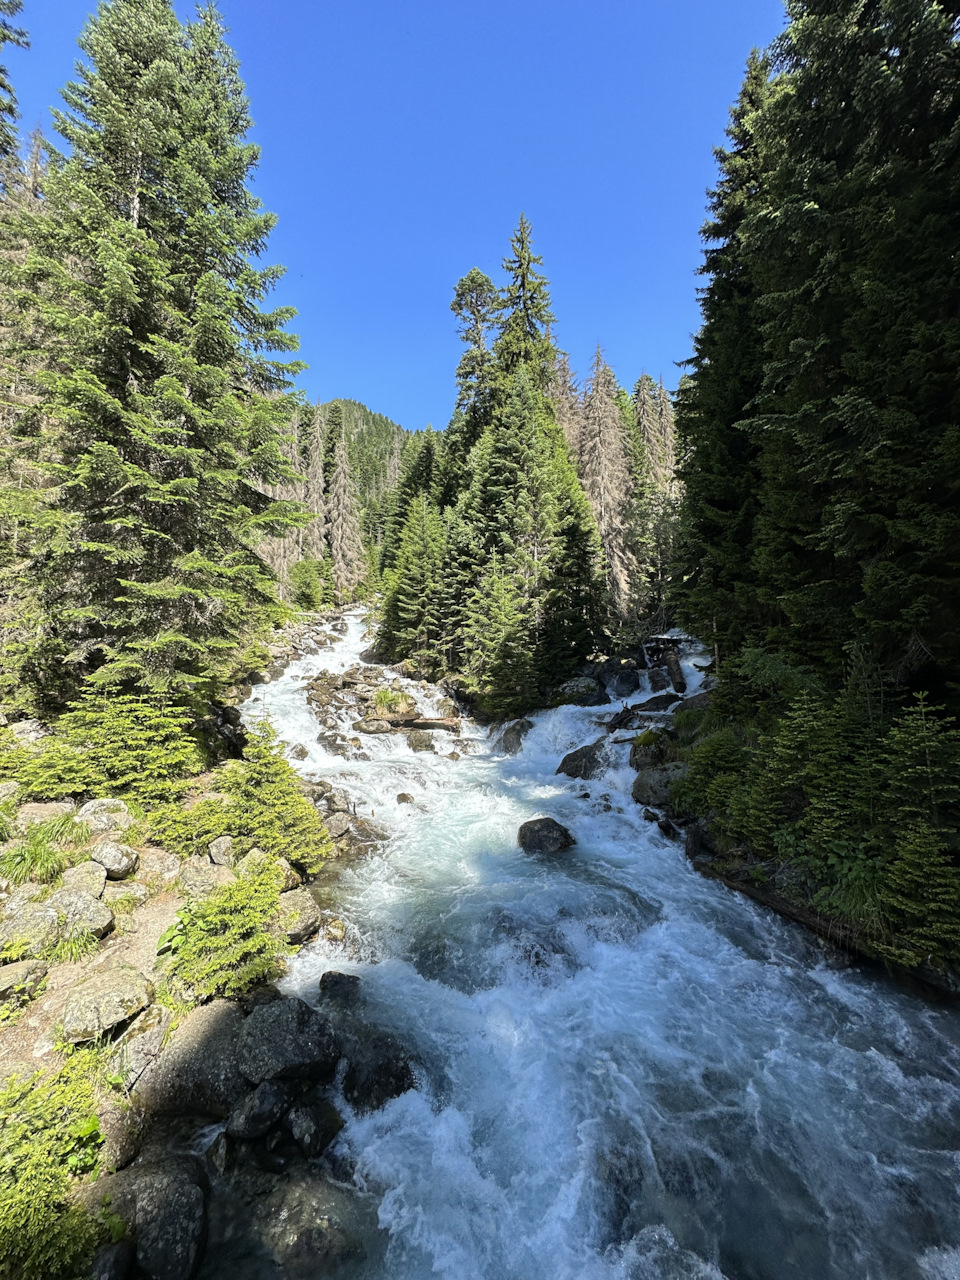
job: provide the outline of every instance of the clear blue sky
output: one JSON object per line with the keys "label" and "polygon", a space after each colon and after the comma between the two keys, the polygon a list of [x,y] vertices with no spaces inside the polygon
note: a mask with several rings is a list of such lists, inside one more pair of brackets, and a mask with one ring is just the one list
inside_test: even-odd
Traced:
{"label": "clear blue sky", "polygon": [[[262,157],[255,188],[266,206],[281,217],[268,256],[289,268],[277,299],[297,307],[302,356],[311,367],[299,382],[311,398],[353,397],[413,428],[445,425],[452,408],[454,371],[460,351],[449,303],[456,280],[475,264],[500,281],[500,263],[521,210],[527,213],[552,286],[557,338],[582,374],[599,340],[621,382],[629,387],[644,369],[674,387],[698,320],[695,289],[706,189],[715,178],[714,158],[751,46],[767,44],[784,26],[782,0],[431,0],[220,0],[249,91]],[[22,21],[33,38],[31,51],[6,50],[26,128],[44,124],[77,55],[75,40],[95,0],[26,0]],[[193,5],[176,1],[182,18]]]}

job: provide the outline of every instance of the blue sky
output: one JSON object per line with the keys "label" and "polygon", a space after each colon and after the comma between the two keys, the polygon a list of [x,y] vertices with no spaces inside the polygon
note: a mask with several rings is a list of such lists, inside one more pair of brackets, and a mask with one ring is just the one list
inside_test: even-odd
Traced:
{"label": "blue sky", "polygon": [[[552,286],[557,338],[582,375],[599,340],[622,383],[629,386],[645,370],[674,387],[698,320],[695,288],[706,190],[715,175],[712,147],[719,144],[750,48],[768,43],[784,26],[782,0],[486,0],[467,4],[457,0],[271,0],[220,0],[251,98],[262,158],[255,185],[263,204],[281,217],[268,256],[289,268],[277,300],[297,306],[302,357],[311,365],[299,382],[310,398],[353,397],[413,428],[445,425],[453,402],[453,375],[460,349],[449,304],[455,281],[475,264],[500,282],[500,263],[521,210],[527,213]],[[26,0],[22,21],[33,37],[31,51],[6,50],[26,129],[47,121],[77,54],[75,41],[94,0]],[[177,1],[182,18],[193,7]]]}

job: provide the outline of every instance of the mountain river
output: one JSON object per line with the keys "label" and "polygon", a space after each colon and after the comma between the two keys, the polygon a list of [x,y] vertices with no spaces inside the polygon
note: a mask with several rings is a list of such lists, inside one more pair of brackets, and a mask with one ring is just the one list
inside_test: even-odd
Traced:
{"label": "mountain river", "polygon": [[[341,672],[356,664],[369,640],[361,614],[350,614],[345,636],[254,691],[243,715],[269,718],[285,742],[308,748],[297,770],[340,787],[390,836],[377,852],[345,866],[337,890],[346,943],[321,940],[302,949],[284,982],[285,990],[315,1001],[319,976],[329,968],[362,975],[365,1022],[394,1033],[420,1057],[419,1086],[372,1114],[348,1117],[337,1148],[378,1219],[357,1276],[380,1280],[960,1280],[960,1011],[907,994],[874,969],[834,969],[809,934],[698,874],[631,800],[627,744],[611,746],[605,776],[586,784],[555,773],[562,755],[603,735],[596,722],[617,709],[564,707],[538,714],[518,756],[504,755],[486,728],[464,719],[461,736],[435,733],[437,753],[411,751],[402,735],[366,736],[361,760],[332,755],[317,741],[318,725],[303,684],[321,671]],[[574,832],[576,846],[550,858],[527,855],[516,844],[521,822],[550,815]],[[436,715],[437,691],[406,682],[423,713]],[[701,677],[691,648],[685,660],[692,693]]]}

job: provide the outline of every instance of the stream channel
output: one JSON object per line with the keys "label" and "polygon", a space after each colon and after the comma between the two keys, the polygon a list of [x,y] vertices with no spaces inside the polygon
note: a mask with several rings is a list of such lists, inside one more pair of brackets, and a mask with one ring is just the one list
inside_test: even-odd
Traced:
{"label": "stream channel", "polygon": [[[330,969],[361,975],[366,1024],[392,1032],[420,1058],[419,1086],[371,1114],[347,1117],[336,1148],[379,1218],[357,1276],[380,1280],[956,1280],[960,1277],[960,1011],[906,993],[875,969],[833,969],[809,934],[697,873],[632,800],[628,745],[610,746],[608,772],[587,784],[554,773],[563,754],[603,735],[596,723],[617,709],[566,707],[538,713],[518,756],[504,755],[487,729],[464,718],[461,737],[436,732],[436,753],[410,751],[403,734],[365,737],[362,760],[331,755],[321,744],[303,684],[321,671],[345,672],[370,642],[358,612],[336,644],[295,662],[274,682],[257,688],[242,710],[249,721],[266,715],[287,743],[308,748],[297,770],[342,788],[390,836],[378,851],[344,867],[336,891],[347,942],[316,941],[296,956],[283,987],[315,1003],[320,974]],[[549,858],[525,854],[516,843],[520,823],[545,814],[570,828],[577,845]],[[423,713],[436,715],[440,691],[405,682]],[[692,693],[701,677],[688,652],[685,662]]]}

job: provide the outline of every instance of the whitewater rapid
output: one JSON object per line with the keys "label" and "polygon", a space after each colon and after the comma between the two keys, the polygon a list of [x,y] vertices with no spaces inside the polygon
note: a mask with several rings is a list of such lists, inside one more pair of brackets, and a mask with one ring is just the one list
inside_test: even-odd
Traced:
{"label": "whitewater rapid", "polygon": [[[554,773],[564,753],[604,735],[596,722],[617,708],[565,708],[539,713],[518,757],[504,756],[485,729],[464,719],[462,736],[436,733],[437,754],[412,752],[401,734],[364,737],[365,760],[338,758],[316,741],[320,727],[306,700],[305,680],[354,666],[370,638],[358,613],[341,640],[253,692],[243,716],[268,716],[286,743],[308,749],[297,770],[340,786],[389,836],[379,851],[345,867],[338,885],[338,913],[349,929],[345,944],[319,940],[297,955],[284,988],[315,1002],[319,976],[330,968],[362,976],[367,1023],[394,1032],[422,1062],[420,1086],[370,1115],[348,1117],[337,1144],[359,1187],[377,1202],[380,1230],[357,1274],[375,1280],[951,1280],[960,1280],[960,1013],[903,992],[875,971],[834,970],[810,935],[697,874],[630,798],[629,746],[612,746],[607,774],[587,784]],[[519,823],[544,814],[571,829],[577,846],[550,859],[528,856],[516,844]],[[438,714],[435,692],[404,682],[424,714]],[[690,653],[685,663],[693,692],[700,677]]]}

